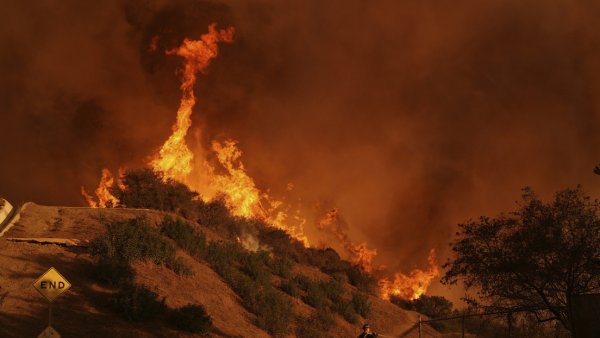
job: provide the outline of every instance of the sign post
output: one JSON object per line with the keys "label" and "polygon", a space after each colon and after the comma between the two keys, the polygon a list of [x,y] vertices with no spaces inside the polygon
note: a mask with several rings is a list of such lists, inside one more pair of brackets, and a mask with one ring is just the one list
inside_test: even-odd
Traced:
{"label": "sign post", "polygon": [[43,274],[33,283],[33,287],[45,298],[49,301],[49,309],[48,326],[37,338],[60,338],[60,334],[51,326],[52,322],[52,302],[70,288],[71,284],[53,267],[52,267]]}

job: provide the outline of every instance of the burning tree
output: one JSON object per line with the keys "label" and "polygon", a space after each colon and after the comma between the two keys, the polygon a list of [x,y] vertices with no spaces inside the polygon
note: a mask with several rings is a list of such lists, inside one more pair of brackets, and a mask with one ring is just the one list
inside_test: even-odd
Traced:
{"label": "burning tree", "polygon": [[[476,289],[480,301],[485,301],[488,308],[507,310],[523,310],[533,313],[539,321],[559,320],[567,329],[572,330],[573,309],[571,302],[572,296],[600,292],[600,268],[595,262],[600,256],[600,202],[585,195],[580,187],[558,192],[552,202],[544,203],[528,188],[524,189],[523,200],[518,210],[495,218],[482,217],[478,220],[460,224],[456,240],[451,244],[455,257],[444,265],[448,270],[441,282],[454,284],[460,279],[468,289]],[[478,301],[470,300],[477,305]]]}

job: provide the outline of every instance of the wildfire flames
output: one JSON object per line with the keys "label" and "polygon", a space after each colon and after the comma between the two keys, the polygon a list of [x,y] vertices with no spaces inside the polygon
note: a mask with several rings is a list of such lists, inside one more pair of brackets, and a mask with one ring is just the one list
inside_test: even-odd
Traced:
{"label": "wildfire flames", "polygon": [[[397,296],[409,300],[417,299],[428,290],[427,289],[435,277],[439,276],[439,269],[436,260],[435,250],[432,249],[428,257],[429,268],[425,271],[418,269],[414,269],[407,275],[400,273],[395,273],[393,279],[389,278],[383,278],[378,281],[382,298],[388,300],[393,296]],[[317,223],[317,228],[326,232],[331,235],[342,244],[352,263],[361,266],[366,272],[373,272],[372,260],[377,254],[377,250],[368,248],[366,243],[356,244],[352,243],[346,231],[346,226],[339,213],[339,209],[335,208],[327,212]],[[377,270],[382,270],[385,268],[381,267]]]}
{"label": "wildfire flames", "polygon": [[[241,160],[242,154],[235,140],[213,141],[209,150],[202,149],[192,152],[185,139],[192,124],[191,115],[196,102],[194,87],[198,73],[204,72],[211,62],[218,54],[218,42],[229,43],[233,41],[234,27],[217,30],[215,23],[208,26],[208,33],[202,35],[199,40],[184,39],[183,43],[177,48],[165,51],[167,55],[176,55],[184,58],[184,66],[180,72],[182,96],[173,127],[173,132],[152,158],[149,164],[156,171],[161,173],[165,179],[172,179],[185,183],[192,189],[199,192],[202,200],[209,201],[215,198],[223,198],[233,215],[251,218],[257,218],[285,231],[308,247],[309,242],[303,228],[306,220],[298,211],[292,213],[289,206],[258,189],[253,179],[247,173]],[[383,278],[379,283],[383,298],[388,299],[392,294],[408,299],[416,299],[424,293],[431,282],[439,273],[435,260],[435,253],[432,249],[429,258],[430,268],[426,271],[415,269],[407,275],[396,273],[393,280]],[[369,249],[366,243],[353,244],[346,231],[346,227],[337,208],[329,211],[315,224],[317,228],[340,242],[353,263],[358,265],[368,272],[373,270],[372,261],[377,253],[376,249]],[[125,189],[120,181],[115,179],[108,169],[103,169],[99,185],[95,192],[97,201],[81,187],[81,192],[90,206],[104,208],[118,205],[119,200],[110,192],[110,188],[116,184]],[[149,49],[156,52],[158,37],[153,37]],[[206,156],[210,153],[215,155],[216,163],[211,163]],[[293,189],[293,184],[288,183],[288,190]]]}
{"label": "wildfire flames", "polygon": [[429,269],[425,271],[418,269],[414,269],[407,275],[400,273],[396,273],[393,280],[385,278],[379,281],[380,292],[383,299],[389,300],[391,296],[397,296],[404,299],[411,300],[418,299],[421,295],[425,293],[432,280],[439,275],[439,269],[436,263],[436,254],[434,248],[430,252],[428,257]]}
{"label": "wildfire flames", "polygon": [[361,266],[365,271],[370,272],[373,270],[372,263],[373,258],[377,255],[377,249],[368,249],[366,243],[362,243],[357,245],[352,243],[347,234],[344,228],[345,223],[341,221],[339,214],[339,209],[335,208],[325,214],[323,218],[317,222],[317,228],[326,232],[335,237],[342,244],[349,255],[352,263]]}
{"label": "wildfire flames", "polygon": [[[283,206],[282,202],[272,198],[269,194],[260,191],[256,186],[253,179],[247,174],[241,159],[242,153],[237,147],[237,141],[227,140],[223,142],[212,141],[212,151],[215,153],[220,166],[225,169],[225,174],[215,174],[216,170],[205,159],[203,165],[204,171],[199,172],[200,177],[186,181],[190,186],[201,192],[202,198],[207,201],[217,197],[223,197],[232,214],[237,216],[257,218],[285,231],[293,237],[302,242],[306,246],[310,245],[304,233],[303,227],[305,220],[297,217],[295,222],[290,222],[288,214],[290,210],[282,210]],[[198,181],[205,182],[204,186],[197,184]]]}
{"label": "wildfire flames", "polygon": [[185,64],[182,73],[182,82],[181,86],[182,96],[172,134],[160,149],[158,155],[151,164],[155,171],[162,172],[165,177],[185,182],[192,169],[193,154],[187,145],[185,138],[192,123],[191,118],[192,110],[195,104],[194,87],[197,77],[197,73],[205,70],[213,59],[218,55],[218,42],[233,42],[234,27],[223,30],[216,31],[216,24],[212,24],[208,27],[209,32],[201,36],[200,40],[191,40],[186,38],[178,48],[166,51],[167,55],[177,55],[185,58]]}
{"label": "wildfire flames", "polygon": [[102,174],[98,188],[95,191],[97,201],[89,194],[86,191],[82,186],[81,189],[81,193],[84,197],[89,205],[94,208],[104,208],[118,205],[119,200],[110,192],[110,188],[114,185],[114,178],[109,170],[105,168],[102,170]]}
{"label": "wildfire flames", "polygon": [[226,170],[227,175],[215,175],[213,167],[209,167],[213,179],[210,182],[211,195],[224,192],[227,205],[234,215],[245,217],[253,217],[266,218],[265,210],[262,207],[260,201],[260,192],[256,187],[252,178],[247,175],[245,171],[244,166],[240,159],[242,154],[240,150],[236,147],[236,142],[232,140],[227,140],[222,143],[215,141],[212,144],[212,150],[216,153],[218,161]]}

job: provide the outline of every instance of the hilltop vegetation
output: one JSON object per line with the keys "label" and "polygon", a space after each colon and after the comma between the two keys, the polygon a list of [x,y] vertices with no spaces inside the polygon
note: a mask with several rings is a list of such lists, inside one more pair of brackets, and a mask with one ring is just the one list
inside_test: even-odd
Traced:
{"label": "hilltop vegetation", "polygon": [[[138,200],[161,201],[169,210],[145,209],[148,205],[140,203],[141,208],[91,208],[44,206],[29,202],[20,209],[20,219],[0,240],[0,264],[6,267],[6,273],[0,274],[2,313],[0,320],[0,336],[36,336],[45,328],[39,319],[47,316],[47,305],[30,285],[32,276],[38,276],[53,265],[75,286],[54,305],[60,308],[52,325],[64,336],[157,337],[193,337],[206,332],[213,337],[323,336],[344,337],[358,335],[363,322],[368,321],[381,333],[394,336],[403,334],[417,322],[418,313],[403,310],[373,294],[376,290],[373,277],[342,259],[334,250],[307,248],[283,232],[256,220],[234,217],[220,200],[205,203],[194,198],[187,188],[173,191],[163,182],[153,182],[156,191],[148,190],[151,194],[163,194],[160,200],[150,195]],[[426,326],[424,331],[435,337],[438,333]],[[179,199],[183,204],[166,202],[170,198]],[[153,174],[145,176],[155,179],[160,177]]]}
{"label": "hilltop vegetation", "polygon": [[[162,265],[181,275],[190,275],[190,270],[176,252],[182,251],[194,259],[209,264],[239,297],[244,307],[255,315],[255,325],[276,336],[293,333],[300,337],[312,337],[335,326],[337,317],[354,325],[370,316],[371,306],[368,295],[375,292],[376,280],[359,267],[341,259],[333,249],[305,248],[303,244],[289,236],[285,231],[274,228],[259,220],[236,217],[231,214],[222,200],[202,201],[184,185],[173,181],[164,181],[160,175],[147,169],[126,172],[124,179],[125,189],[115,187],[113,192],[122,203],[116,207],[148,208],[176,213],[177,217],[165,217],[156,229],[143,218],[135,218],[125,221],[105,223],[106,232],[94,240],[90,251],[97,256],[98,280],[122,290],[115,295],[115,308],[129,320],[148,320],[166,312],[178,318],[172,321],[176,327],[199,328],[206,331],[210,325],[210,314],[204,314],[200,303],[197,308],[168,309],[155,293],[133,283],[134,275],[131,263],[140,260]],[[331,278],[317,279],[293,271],[296,263],[315,267]],[[240,238],[248,235],[261,243],[260,249],[253,251],[243,247]],[[314,309],[309,315],[294,313],[294,303],[299,301]],[[207,240],[206,231],[217,233],[222,240]],[[353,290],[346,288],[347,283],[354,286]]]}
{"label": "hilltop vegetation", "polygon": [[[106,223],[106,233],[93,242],[92,251],[98,258],[98,280],[119,288],[123,291],[115,294],[114,307],[129,320],[145,320],[168,312],[173,327],[204,332],[210,328],[210,317],[199,303],[170,310],[156,294],[133,283],[135,273],[131,266],[132,261],[142,260],[165,266],[175,274],[188,276],[193,273],[181,256],[181,251],[195,260],[209,265],[236,294],[244,308],[255,315],[254,324],[274,336],[293,334],[299,337],[314,337],[333,329],[341,321],[354,325],[361,323],[372,316],[372,303],[370,297],[376,294],[376,279],[367,272],[343,259],[332,249],[307,248],[284,231],[273,227],[260,220],[232,216],[223,200],[202,201],[197,194],[181,183],[167,180],[148,169],[127,172],[124,177],[126,189],[115,187],[113,192],[121,201],[121,207],[149,208],[173,213],[173,217],[167,216],[155,228],[141,217],[115,223]],[[392,302],[401,308],[422,313],[432,318],[458,316],[478,309],[456,310],[444,297],[424,296],[411,302],[398,298],[392,298]],[[494,337],[507,329],[503,319],[465,318],[466,331],[486,337]],[[544,328],[534,328],[528,315],[515,315],[514,321],[522,324],[514,333],[533,336],[535,332],[546,332]],[[437,330],[449,333],[461,330],[459,321],[429,323]],[[317,278],[298,271],[297,266],[309,266],[317,269],[323,274]],[[251,238],[258,244],[251,247],[246,246],[242,238]],[[297,312],[299,302],[310,308],[309,312]],[[581,196],[574,193],[568,196]]]}

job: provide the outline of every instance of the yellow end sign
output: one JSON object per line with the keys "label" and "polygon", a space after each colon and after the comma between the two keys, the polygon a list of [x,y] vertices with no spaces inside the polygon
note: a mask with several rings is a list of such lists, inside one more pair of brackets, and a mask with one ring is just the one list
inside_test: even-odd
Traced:
{"label": "yellow end sign", "polygon": [[52,302],[56,298],[69,289],[72,285],[53,267],[52,267],[43,274],[35,281],[33,285],[35,289],[39,291],[41,295],[45,297],[48,301]]}
{"label": "yellow end sign", "polygon": [[53,328],[50,326],[48,326],[43,332],[38,335],[38,338],[59,338],[61,337],[59,333]]}

